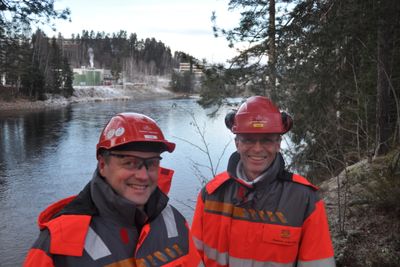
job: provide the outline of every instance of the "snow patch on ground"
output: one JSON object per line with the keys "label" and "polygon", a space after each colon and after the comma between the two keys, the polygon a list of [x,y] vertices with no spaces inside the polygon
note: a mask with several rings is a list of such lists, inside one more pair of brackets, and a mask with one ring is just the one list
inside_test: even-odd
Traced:
{"label": "snow patch on ground", "polygon": [[129,97],[125,95],[123,91],[119,89],[108,86],[76,86],[75,88],[74,86],[74,91],[73,95],[70,99],[71,102],[78,102],[97,101],[101,101],[117,99],[129,99]]}
{"label": "snow patch on ground", "polygon": [[67,99],[67,98],[57,95],[46,95],[47,100],[43,101],[31,101],[24,99],[18,99],[8,102],[0,100],[0,110],[5,111],[38,109],[43,108],[60,107],[65,106],[71,103],[82,102],[86,102],[118,100],[140,99],[163,98],[171,98],[176,96],[174,93],[166,89],[170,80],[164,79],[159,79],[137,84],[132,83],[128,84],[112,86],[75,86],[73,96]]}

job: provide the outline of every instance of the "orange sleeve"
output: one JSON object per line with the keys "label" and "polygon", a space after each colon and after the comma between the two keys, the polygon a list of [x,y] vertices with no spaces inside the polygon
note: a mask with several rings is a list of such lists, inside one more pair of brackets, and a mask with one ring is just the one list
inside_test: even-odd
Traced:
{"label": "orange sleeve", "polygon": [[312,214],[308,217],[304,223],[303,228],[302,238],[299,250],[299,261],[309,261],[329,258],[334,256],[334,252],[330,235],[328,222],[324,205],[322,199],[316,203],[316,207]]}
{"label": "orange sleeve", "polygon": [[193,240],[193,237],[191,232],[189,229],[189,245],[188,262],[189,266],[203,266],[201,257],[199,254],[195,244]]}
{"label": "orange sleeve", "polygon": [[39,249],[34,248],[30,249],[23,265],[23,267],[54,267],[53,261],[52,260],[47,254],[47,253],[40,249]]}
{"label": "orange sleeve", "polygon": [[195,245],[197,250],[202,258],[204,259],[203,242],[203,221],[204,203],[200,192],[197,199],[197,201],[193,219],[191,230],[191,232],[193,236]]}

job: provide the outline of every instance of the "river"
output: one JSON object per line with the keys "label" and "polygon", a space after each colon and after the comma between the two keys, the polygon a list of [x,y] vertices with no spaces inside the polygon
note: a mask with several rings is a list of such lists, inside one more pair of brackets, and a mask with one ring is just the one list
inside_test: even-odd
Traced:
{"label": "river", "polygon": [[[20,112],[16,114],[0,114],[0,213],[0,266],[14,267],[21,265],[28,250],[38,235],[37,217],[40,211],[58,199],[77,194],[90,179],[96,166],[95,149],[101,130],[110,117],[119,112],[137,112],[146,114],[156,120],[167,139],[178,144],[174,153],[163,153],[162,166],[176,170],[169,195],[172,203],[190,222],[192,217],[197,194],[201,186],[199,177],[194,169],[194,163],[209,166],[207,155],[194,146],[205,147],[195,125],[204,133],[215,166],[226,145],[226,153],[222,156],[218,171],[224,170],[229,155],[234,151],[233,135],[225,128],[224,119],[227,109],[221,109],[213,119],[207,116],[212,110],[202,109],[194,99],[163,100],[129,101],[117,101],[74,104],[63,108],[31,112]],[[206,168],[199,167],[203,176],[211,177],[211,172]],[[197,123],[193,122],[192,113]]]}

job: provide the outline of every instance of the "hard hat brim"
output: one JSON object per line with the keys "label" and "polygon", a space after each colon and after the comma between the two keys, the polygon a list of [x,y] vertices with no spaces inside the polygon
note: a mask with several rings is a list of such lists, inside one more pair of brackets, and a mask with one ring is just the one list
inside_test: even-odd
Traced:
{"label": "hard hat brim", "polygon": [[132,151],[151,152],[156,152],[161,153],[167,151],[171,154],[174,150],[176,145],[173,143],[166,141],[151,141],[147,140],[145,141],[139,141],[131,142],[119,145],[119,146],[112,147],[110,150],[121,151]]}

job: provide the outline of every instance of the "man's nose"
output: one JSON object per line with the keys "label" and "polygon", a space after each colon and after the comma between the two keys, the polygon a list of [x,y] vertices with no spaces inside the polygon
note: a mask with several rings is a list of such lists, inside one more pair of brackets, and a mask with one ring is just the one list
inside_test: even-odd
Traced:
{"label": "man's nose", "polygon": [[256,140],[253,146],[253,149],[258,150],[262,150],[263,146],[261,142],[261,140]]}
{"label": "man's nose", "polygon": [[144,163],[140,168],[136,170],[135,174],[137,178],[142,179],[148,179],[149,177],[148,171]]}

